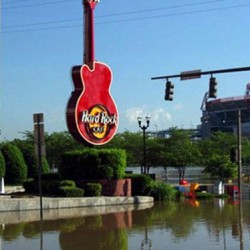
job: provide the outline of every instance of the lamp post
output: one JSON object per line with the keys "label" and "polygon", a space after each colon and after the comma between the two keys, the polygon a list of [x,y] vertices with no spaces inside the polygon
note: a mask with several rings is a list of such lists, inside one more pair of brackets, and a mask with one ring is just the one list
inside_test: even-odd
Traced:
{"label": "lamp post", "polygon": [[138,121],[139,128],[141,128],[143,132],[143,169],[142,173],[144,174],[148,174],[147,168],[146,165],[146,145],[145,138],[146,140],[145,132],[148,127],[149,127],[150,121],[150,116],[148,115],[147,114],[145,118],[146,124],[147,125],[142,125],[142,117],[140,116],[137,117],[137,121]]}
{"label": "lamp post", "polygon": [[148,233],[147,226],[145,226],[145,237],[142,242],[141,245],[141,250],[144,250],[147,245],[148,247],[148,249],[151,250],[153,249],[152,242],[152,240],[148,239]]}

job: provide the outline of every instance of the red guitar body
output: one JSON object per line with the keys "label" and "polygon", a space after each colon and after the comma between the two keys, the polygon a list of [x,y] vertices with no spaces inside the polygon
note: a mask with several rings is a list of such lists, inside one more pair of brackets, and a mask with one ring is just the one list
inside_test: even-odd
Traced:
{"label": "red guitar body", "polygon": [[74,89],[68,102],[66,118],[69,131],[76,140],[82,143],[88,143],[96,145],[101,145],[111,140],[115,134],[118,126],[118,112],[115,103],[110,94],[110,88],[112,80],[112,73],[110,68],[105,64],[95,61],[94,56],[94,9],[99,0],[83,0],[85,21],[85,42],[84,65],[80,66],[74,66],[72,70],[72,77],[74,85]]}
{"label": "red guitar body", "polygon": [[112,80],[112,73],[110,68],[105,64],[98,62],[94,62],[93,69],[90,69],[88,65],[76,66],[72,68],[72,76],[75,89],[72,93],[71,97],[69,100],[67,110],[67,125],[72,135],[77,141],[81,142],[85,141],[92,144],[99,145],[103,144],[111,140],[117,130],[118,122],[118,112],[114,101],[109,92]]}

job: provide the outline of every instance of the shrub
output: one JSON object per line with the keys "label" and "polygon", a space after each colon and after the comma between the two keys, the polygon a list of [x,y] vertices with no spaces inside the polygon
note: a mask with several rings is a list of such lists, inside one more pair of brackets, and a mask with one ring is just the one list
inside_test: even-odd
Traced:
{"label": "shrub", "polygon": [[220,195],[215,195],[216,198],[225,199],[229,198],[230,196],[227,194],[218,194]]}
{"label": "shrub", "polygon": [[196,192],[196,198],[199,199],[211,199],[215,196],[214,195],[210,193]]}
{"label": "shrub", "polygon": [[60,175],[64,178],[69,178],[73,180],[77,180],[86,179],[90,180],[101,179],[116,179],[123,178],[125,174],[126,162],[126,156],[125,151],[116,149],[101,149],[87,148],[89,149],[71,151],[64,154],[61,163],[59,167],[59,171]]}
{"label": "shrub", "polygon": [[113,174],[112,178],[115,179],[120,179],[124,177],[125,176],[126,162],[126,154],[124,150],[114,149],[102,149],[104,150],[99,150],[99,158],[101,162],[102,167],[103,165],[109,167],[113,169]]}
{"label": "shrub", "polygon": [[42,157],[42,174],[44,174],[49,173],[50,169],[50,167],[46,158],[47,157]]}
{"label": "shrub", "polygon": [[2,148],[1,150],[5,160],[6,168],[6,172],[5,177],[6,183],[11,184],[21,184],[26,180],[27,176],[27,166],[25,162],[22,154],[20,150],[14,145],[10,143],[5,143]]}
{"label": "shrub", "polygon": [[64,180],[60,182],[60,187],[67,187],[65,186],[75,188],[76,186],[75,182],[71,180]]}
{"label": "shrub", "polygon": [[35,182],[33,178],[30,178],[26,180],[23,182],[23,187],[25,190],[25,192],[32,193],[36,193],[40,190],[38,190],[38,185],[36,188],[35,183]]}
{"label": "shrub", "polygon": [[88,178],[92,179],[95,173],[96,169],[98,165],[98,159],[97,150],[87,149],[85,149],[81,151],[78,150],[67,152],[62,156],[62,160],[60,165],[59,166],[58,170],[61,176],[65,179],[69,178],[75,180],[84,179],[88,179]]}
{"label": "shrub", "polygon": [[97,197],[101,196],[102,188],[101,184],[97,183],[88,183],[84,186],[85,196],[90,197]]}
{"label": "shrub", "polygon": [[132,193],[133,196],[142,195],[148,195],[148,194],[150,190],[150,185],[152,181],[152,180],[148,175],[140,174],[129,174],[125,176],[131,179]]}
{"label": "shrub", "polygon": [[[57,173],[44,173],[46,174],[42,174],[42,180],[58,180],[59,181],[61,179],[59,174]],[[38,177],[35,178],[38,179]]]}
{"label": "shrub", "polygon": [[4,157],[3,156],[2,152],[0,150],[0,178],[4,178],[6,170]]}
{"label": "shrub", "polygon": [[[76,188],[77,190],[75,182],[71,180],[66,180],[60,181],[57,174],[47,174],[44,176],[46,177],[42,179],[42,194],[55,196],[57,195],[65,197],[70,197],[70,193],[74,191],[71,191]],[[26,192],[33,193],[38,193],[39,191],[39,180],[30,178],[23,183],[23,187],[24,187]],[[76,194],[72,194],[74,195],[71,197],[76,197]],[[73,189],[71,190],[69,192],[68,189],[69,189]],[[80,196],[78,195],[77,195],[78,198]],[[77,193],[79,191],[75,191]]]}
{"label": "shrub", "polygon": [[[42,188],[42,194],[49,195],[53,195],[53,196],[57,195],[59,187],[60,187],[60,182],[57,180],[42,180],[42,184],[41,182]],[[26,192],[31,193],[39,193],[39,180],[30,178],[23,183],[23,186]]]}
{"label": "shrub", "polygon": [[[38,174],[39,169],[38,158],[35,153],[35,151],[34,144],[28,143],[26,142],[25,144],[24,142],[19,140],[15,140],[14,142],[17,147],[19,148],[23,155],[25,162],[27,166],[27,177],[29,178],[33,178],[37,176]],[[50,169],[46,157],[42,157],[42,173],[48,173]]]}
{"label": "shrub", "polygon": [[170,200],[174,200],[176,197],[177,190],[170,185],[159,181],[153,181],[151,184],[150,196],[154,197],[154,200],[159,201]]}
{"label": "shrub", "polygon": [[[60,186],[60,181],[56,180],[42,180],[42,192],[43,194],[52,195],[56,195],[58,194],[58,190]],[[37,183],[38,185],[38,182]]]}
{"label": "shrub", "polygon": [[79,188],[75,188],[67,186],[63,186],[58,189],[58,195],[62,196],[63,197],[83,197],[84,193],[84,190]]}

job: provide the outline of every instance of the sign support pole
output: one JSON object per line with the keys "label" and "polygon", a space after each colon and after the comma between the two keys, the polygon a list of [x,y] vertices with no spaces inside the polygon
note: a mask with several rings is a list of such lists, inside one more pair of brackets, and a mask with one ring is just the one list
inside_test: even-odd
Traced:
{"label": "sign support pole", "polygon": [[38,158],[38,170],[39,184],[39,188],[40,206],[40,215],[41,221],[43,218],[43,209],[42,190],[42,159],[44,148],[44,133],[43,114],[41,113],[37,114],[35,114],[33,115],[34,125],[34,136],[35,148],[36,154]]}

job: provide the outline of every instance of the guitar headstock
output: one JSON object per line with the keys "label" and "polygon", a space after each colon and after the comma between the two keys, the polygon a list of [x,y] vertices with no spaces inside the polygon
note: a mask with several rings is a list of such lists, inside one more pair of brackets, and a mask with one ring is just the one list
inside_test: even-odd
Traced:
{"label": "guitar headstock", "polygon": [[100,0],[83,0],[83,4],[87,6],[92,9],[95,8],[96,4],[100,2]]}

